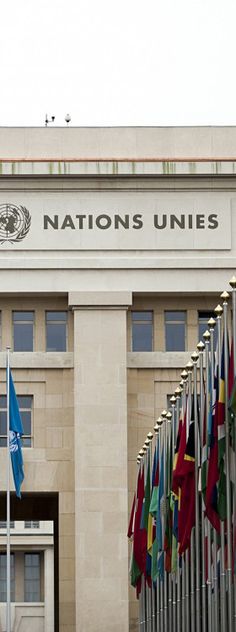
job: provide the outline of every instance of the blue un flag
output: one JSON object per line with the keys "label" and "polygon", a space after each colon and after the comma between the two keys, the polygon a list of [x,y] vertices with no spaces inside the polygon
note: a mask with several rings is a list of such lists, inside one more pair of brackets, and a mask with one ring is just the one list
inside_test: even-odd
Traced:
{"label": "blue un flag", "polygon": [[9,392],[9,413],[10,419],[9,424],[10,428],[10,451],[12,467],[13,477],[15,486],[16,494],[20,499],[21,495],[20,491],[21,485],[24,479],[23,462],[22,452],[21,445],[21,437],[24,433],[23,427],[19,410],[13,379],[12,379],[11,370],[9,373],[10,377]]}

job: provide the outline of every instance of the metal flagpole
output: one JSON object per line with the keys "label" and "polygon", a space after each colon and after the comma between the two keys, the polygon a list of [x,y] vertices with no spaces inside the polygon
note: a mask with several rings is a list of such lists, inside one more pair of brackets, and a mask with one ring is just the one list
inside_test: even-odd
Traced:
{"label": "metal flagpole", "polygon": [[[149,588],[150,613],[150,630],[151,632],[155,632],[154,627],[155,610],[154,607],[154,590],[153,586],[152,577],[151,578],[151,588]],[[147,438],[149,441],[149,462],[150,466],[149,470],[150,476],[150,494],[152,494],[152,462],[153,458],[152,453],[152,447],[153,433],[149,432],[147,436]],[[151,495],[150,498],[151,500]]]}
{"label": "metal flagpole", "polygon": [[[181,628],[181,592],[180,571],[178,551],[177,552],[177,632],[180,632]],[[177,387],[175,391],[176,401],[176,415],[178,427],[179,427],[180,411],[180,398],[182,390],[180,387]],[[177,435],[178,429],[176,426],[176,437]]]}
{"label": "metal flagpole", "polygon": [[[165,464],[163,472],[164,478],[164,517],[163,524],[164,522],[163,535],[165,540],[166,516],[166,501],[167,479],[166,465],[167,451],[167,419],[166,421],[167,411],[163,410],[161,414],[163,421],[163,430],[164,452],[164,464]],[[168,595],[167,578],[167,574],[165,570],[165,563],[166,555],[164,549],[164,540],[162,543],[164,554],[164,628],[165,632],[167,631],[168,627]]]}
{"label": "metal flagpole", "polygon": [[[185,554],[186,564],[186,613],[187,615],[186,620],[187,630],[190,630],[190,613],[191,611],[191,632],[195,632],[195,594],[194,561],[194,543],[193,530],[192,530],[190,542],[190,560],[189,557],[189,549],[187,549]],[[190,424],[192,405],[192,376],[193,364],[190,360],[186,366],[188,373],[188,402],[186,410],[186,441],[188,441],[189,430]],[[190,601],[189,598],[189,570],[190,572]]]}
{"label": "metal flagpole", "polygon": [[11,572],[10,563],[10,347],[7,347],[7,570],[7,597],[6,620],[6,631],[11,632],[11,583],[10,570]]}
{"label": "metal flagpole", "polygon": [[[141,590],[139,598],[140,602],[140,612],[141,616],[140,621],[140,632],[144,632],[145,630],[145,600],[144,593],[143,580],[143,576],[141,576]],[[142,447],[139,452],[139,456],[141,461],[141,466],[144,472],[144,458],[145,452]]]}
{"label": "metal flagpole", "polygon": [[193,369],[194,373],[194,440],[195,462],[195,555],[196,577],[196,628],[197,632],[200,632],[201,625],[200,598],[200,540],[199,517],[200,519],[199,510],[199,493],[198,489],[199,467],[199,448],[200,450],[199,441],[198,414],[197,389],[197,363],[200,355],[196,352],[194,352],[191,357],[194,365]]}
{"label": "metal flagpole", "polygon": [[[182,555],[182,628],[183,632],[188,632],[190,628],[189,613],[189,563],[188,550],[186,553]],[[181,377],[183,381],[183,423],[184,421],[184,417],[186,413],[186,394],[188,374],[186,370],[184,369],[181,374]]]}
{"label": "metal flagpole", "polygon": [[[201,492],[201,552],[202,574],[202,583],[201,587],[202,601],[202,632],[206,632],[206,616],[207,612],[206,589],[206,570],[205,547],[205,524],[204,503],[203,496]],[[204,390],[203,369],[203,352],[205,348],[204,342],[200,341],[197,346],[199,354],[200,382],[200,426],[199,430],[201,447],[201,451],[203,450],[204,440],[204,418],[205,396]],[[202,454],[201,452],[200,463],[200,467],[202,467]],[[202,487],[199,488],[202,490]]]}
{"label": "metal flagpole", "polygon": [[[159,612],[160,628],[160,632],[164,632],[164,583],[160,575],[159,576]],[[162,416],[160,416],[157,421],[157,423],[159,427],[159,447],[160,451],[159,456],[159,480],[160,478],[162,462],[163,440],[163,430],[162,428],[163,424],[163,420]],[[160,517],[159,515],[159,519],[160,521]]]}
{"label": "metal flagpole", "polygon": [[[143,597],[143,624],[144,632],[149,632],[148,629],[148,599],[146,581],[144,574],[143,576],[142,574]],[[144,464],[144,490],[146,485],[147,467],[147,453],[148,449],[146,444],[145,442],[142,448],[144,452],[144,458],[143,456]]]}
{"label": "metal flagpole", "polygon": [[[211,567],[211,526],[210,521],[206,517],[207,531],[207,585],[208,607],[207,612],[208,632],[212,632],[213,629],[212,624],[212,590]],[[209,352],[210,336],[210,332],[207,330],[203,335],[205,343],[205,356],[206,378],[206,427],[208,423],[209,409],[209,391],[210,387],[209,380]],[[207,427],[206,430],[206,452],[208,447],[207,444]],[[208,456],[206,453],[206,459]]]}
{"label": "metal flagpole", "polygon": [[[139,631],[142,632],[142,623],[143,619],[142,612],[142,582],[141,584],[141,588],[139,598]],[[140,453],[144,451],[141,451],[141,449],[137,456],[137,460],[138,470],[137,480],[138,480],[140,473],[140,472],[142,465],[142,461],[143,455]]]}
{"label": "metal flagpole", "polygon": [[[234,372],[234,381],[236,376],[236,278],[234,275],[229,282],[232,289],[232,306],[233,310],[232,329],[233,350]],[[233,537],[236,538],[236,480],[234,483],[233,508],[233,524],[234,526]],[[234,625],[236,631],[236,574],[234,571]],[[236,475],[236,446],[234,446],[235,450],[234,461],[235,459],[234,467],[235,477]],[[233,539],[234,545],[232,546],[236,546],[236,542]],[[235,428],[234,433],[236,439],[236,430]],[[236,555],[236,551],[234,549],[234,555]]]}
{"label": "metal flagpole", "polygon": [[[218,588],[217,565],[217,534],[215,529],[213,527],[213,576],[214,598],[214,626],[215,632],[219,632],[219,603]],[[215,367],[214,358],[214,330],[216,323],[215,319],[211,318],[208,322],[209,327],[210,331],[210,344],[211,366],[211,378],[212,400],[213,405],[214,403],[213,399],[214,387],[214,365]],[[218,367],[218,371],[220,371],[220,367]]]}
{"label": "metal flagpole", "polygon": [[[156,597],[155,601],[154,618],[154,632],[158,632],[160,628],[160,597],[159,582],[159,578],[157,575],[156,584],[156,593],[155,597]],[[154,427],[154,430],[156,438],[156,455],[158,451],[159,435],[159,426],[157,422],[156,423]],[[159,458],[159,462],[156,467],[159,467],[160,459],[160,455]],[[157,538],[157,533],[156,536]]]}
{"label": "metal flagpole", "polygon": [[[226,584],[225,561],[225,542],[224,521],[220,520],[220,539],[221,543],[220,556],[220,592],[221,604],[220,611],[221,625],[221,629],[225,630],[227,625],[226,608]],[[214,311],[217,318],[217,328],[218,350],[218,356],[219,376],[220,378],[221,364],[222,340],[221,331],[221,317],[223,313],[223,308],[218,304]]]}
{"label": "metal flagpole", "polygon": [[228,365],[229,361],[228,352],[227,314],[228,300],[229,296],[228,292],[224,292],[220,295],[223,300],[224,330],[224,358],[225,380],[225,455],[226,477],[226,496],[227,518],[227,564],[228,586],[228,628],[229,632],[233,632],[233,613],[232,590],[232,527],[231,504],[230,474],[229,453],[229,429],[228,406]]}
{"label": "metal flagpole", "polygon": [[[166,415],[167,425],[167,439],[169,455],[169,459],[168,463],[169,467],[167,473],[167,495],[170,496],[171,485],[170,474],[170,460],[172,456],[172,414],[169,410]],[[173,628],[173,604],[172,583],[171,570],[167,572],[168,580],[168,632],[172,632]],[[170,498],[169,501],[170,503]]]}
{"label": "metal flagpole", "polygon": [[[172,468],[173,470],[174,463],[174,459],[176,439],[176,398],[174,394],[170,399],[172,411]],[[172,569],[171,567],[172,579],[172,596],[173,594],[172,608],[173,612],[172,613],[172,626],[173,632],[176,632],[176,605],[177,607],[176,600],[176,572],[175,570],[172,574]],[[172,547],[173,545],[173,532],[172,534]]]}

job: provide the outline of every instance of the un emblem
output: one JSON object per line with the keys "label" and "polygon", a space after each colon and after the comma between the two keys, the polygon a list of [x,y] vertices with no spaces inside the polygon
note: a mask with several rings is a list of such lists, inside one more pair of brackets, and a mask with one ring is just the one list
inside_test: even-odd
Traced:
{"label": "un emblem", "polygon": [[31,223],[31,217],[29,211],[25,207],[21,206],[17,206],[13,204],[2,204],[0,207],[0,242],[1,244],[7,241],[11,243],[18,242],[22,241],[25,238],[29,231]]}

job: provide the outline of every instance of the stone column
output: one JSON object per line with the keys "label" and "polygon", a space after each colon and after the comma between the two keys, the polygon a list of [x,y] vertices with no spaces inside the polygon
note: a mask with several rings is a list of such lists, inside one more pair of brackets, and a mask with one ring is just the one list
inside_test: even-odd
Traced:
{"label": "stone column", "polygon": [[54,551],[52,547],[45,549],[44,554],[44,601],[45,623],[45,632],[54,632]]}
{"label": "stone column", "polygon": [[127,306],[131,304],[131,292],[79,292],[69,294],[69,302],[74,310],[74,373],[75,447],[75,527],[76,573],[76,632],[128,632],[128,576],[127,519],[127,417],[126,334],[127,330],[126,317]]}

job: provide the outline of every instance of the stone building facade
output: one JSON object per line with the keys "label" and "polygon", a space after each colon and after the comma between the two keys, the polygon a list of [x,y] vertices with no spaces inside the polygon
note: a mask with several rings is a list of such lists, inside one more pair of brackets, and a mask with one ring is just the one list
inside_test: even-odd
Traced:
{"label": "stone building facade", "polygon": [[[32,398],[27,420],[24,452],[25,474],[21,502],[12,494],[12,515],[14,520],[54,521],[54,618],[45,623],[45,632],[124,632],[137,629],[137,607],[134,591],[129,589],[127,528],[129,508],[136,480],[136,456],[148,432],[179,382],[180,373],[196,346],[203,326],[235,269],[236,245],[235,147],[236,128],[0,128],[0,283],[1,339],[0,366],[1,396],[5,395],[6,346],[11,346],[11,364],[17,395]],[[5,478],[4,416],[3,411],[0,432],[0,521],[5,519]]]}

